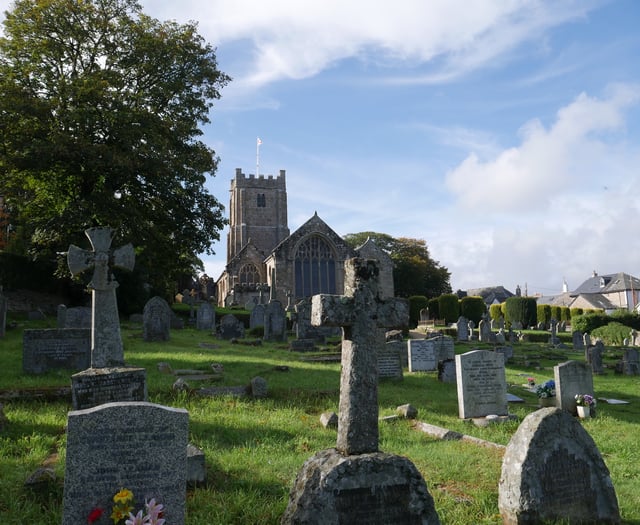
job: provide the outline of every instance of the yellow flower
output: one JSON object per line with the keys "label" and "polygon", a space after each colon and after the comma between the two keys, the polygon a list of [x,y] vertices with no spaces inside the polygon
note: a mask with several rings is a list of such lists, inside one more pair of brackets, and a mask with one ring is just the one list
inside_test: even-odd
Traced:
{"label": "yellow flower", "polygon": [[128,508],[118,507],[114,507],[111,516],[112,521],[116,524],[120,522],[125,519],[128,515],[129,511],[133,508],[129,507]]}
{"label": "yellow flower", "polygon": [[125,504],[133,500],[133,493],[129,490],[124,488],[114,495],[113,500],[116,503],[123,503]]}

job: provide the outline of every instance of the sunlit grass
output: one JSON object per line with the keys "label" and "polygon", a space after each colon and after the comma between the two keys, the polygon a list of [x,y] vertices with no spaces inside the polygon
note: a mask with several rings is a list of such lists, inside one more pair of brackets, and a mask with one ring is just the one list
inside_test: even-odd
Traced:
{"label": "sunlit grass", "polygon": [[[336,431],[323,428],[318,418],[323,411],[338,411],[340,364],[305,361],[308,355],[289,352],[286,344],[233,345],[192,329],[173,331],[167,343],[145,343],[141,337],[141,326],[124,323],[122,331],[127,364],[146,368],[150,401],[188,409],[190,417],[190,441],[204,451],[207,463],[207,484],[202,487],[188,489],[186,525],[235,524],[277,524],[284,511],[292,484],[303,462],[317,452],[335,445]],[[47,525],[60,522],[66,436],[64,432],[70,401],[4,401],[8,424],[0,435],[0,523]],[[503,450],[460,441],[441,441],[415,429],[412,420],[398,420],[380,423],[380,450],[408,457],[423,474],[443,524],[499,524],[498,490]],[[593,377],[597,396],[629,400],[629,405],[598,404],[598,417],[582,422],[596,442],[611,473],[625,523],[640,523],[640,449],[638,439],[640,416],[640,378],[609,375]],[[404,380],[383,380],[379,387],[380,416],[395,414],[397,405],[411,403],[419,410],[419,420],[505,446],[517,428],[519,421],[479,428],[458,418],[456,385],[440,383],[434,373],[405,374]],[[211,363],[221,363],[225,369],[221,381],[204,382],[203,386],[244,386],[257,374],[268,380],[269,394],[266,399],[223,397],[210,398],[171,389],[176,377],[158,371],[158,362],[168,362],[172,368],[211,371]],[[552,378],[558,350],[549,352],[541,345],[517,345],[514,363],[507,366],[508,390],[525,401],[508,407],[520,420],[537,408],[537,397],[522,387],[529,375],[539,382]],[[0,390],[70,385],[69,371],[55,371],[39,376],[22,375],[22,330],[13,328],[2,341]],[[25,489],[24,480],[55,452],[60,456],[55,468],[59,480],[39,493]],[[583,359],[582,353],[570,352],[563,359]],[[460,345],[456,349],[459,354],[473,347]],[[610,365],[617,357],[612,351],[607,357]],[[189,386],[195,390],[201,385],[192,381]]]}

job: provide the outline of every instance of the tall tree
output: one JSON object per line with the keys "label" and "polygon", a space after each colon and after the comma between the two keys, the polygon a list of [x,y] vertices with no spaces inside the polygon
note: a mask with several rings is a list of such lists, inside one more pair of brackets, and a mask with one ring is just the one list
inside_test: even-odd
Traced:
{"label": "tall tree", "polygon": [[425,240],[401,237],[395,238],[387,234],[372,232],[360,232],[362,233],[347,234],[344,238],[347,243],[354,248],[360,246],[369,238],[375,242],[377,246],[389,254],[394,263],[394,286],[396,295],[403,297],[409,297],[415,295],[421,295],[431,298],[436,297],[442,294],[451,292],[450,279],[450,272],[438,262],[433,260],[430,256]]}
{"label": "tall tree", "polygon": [[214,174],[218,160],[214,151],[198,138],[203,134],[199,126],[209,121],[209,110],[230,78],[218,70],[214,49],[201,38],[194,23],[161,22],[144,14],[136,0],[17,0],[4,21],[4,36],[0,40],[0,187],[13,221],[26,229],[33,255],[65,250],[88,227],[95,225],[113,226],[124,240],[133,241],[138,249],[138,263],[147,266],[148,278],[159,285],[193,263],[198,253],[213,253],[212,247],[225,223],[222,204],[205,189],[206,174]]}

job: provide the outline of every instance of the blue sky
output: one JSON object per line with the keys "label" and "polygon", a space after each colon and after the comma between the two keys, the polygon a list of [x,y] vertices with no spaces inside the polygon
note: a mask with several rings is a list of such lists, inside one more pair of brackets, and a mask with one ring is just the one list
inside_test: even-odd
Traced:
{"label": "blue sky", "polygon": [[[623,271],[640,277],[640,59],[640,2],[633,0],[504,0],[397,0],[393,2],[349,0],[255,2],[251,0],[142,0],[143,9],[156,19],[198,22],[201,35],[216,48],[220,69],[234,78],[213,109],[204,137],[221,158],[218,172],[208,180],[209,189],[227,208],[230,183],[237,167],[247,174],[256,172],[256,139],[260,136],[260,175],[286,171],[291,232],[317,212],[338,234],[372,231],[426,240],[432,258],[450,270],[453,290],[498,285],[546,295],[560,292],[564,278],[572,290],[596,271],[601,274]],[[226,229],[212,256],[202,255],[208,273],[217,279],[226,262]],[[0,10],[9,8],[8,0],[0,0]]]}

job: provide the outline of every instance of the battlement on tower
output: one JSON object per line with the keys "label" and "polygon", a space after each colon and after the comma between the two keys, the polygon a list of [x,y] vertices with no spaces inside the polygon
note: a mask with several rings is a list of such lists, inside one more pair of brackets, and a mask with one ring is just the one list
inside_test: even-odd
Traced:
{"label": "battlement on tower", "polygon": [[276,189],[286,190],[286,170],[280,170],[278,175],[275,179],[273,175],[258,175],[257,177],[253,174],[245,175],[240,168],[236,168],[235,178],[232,181],[232,189],[237,188]]}

